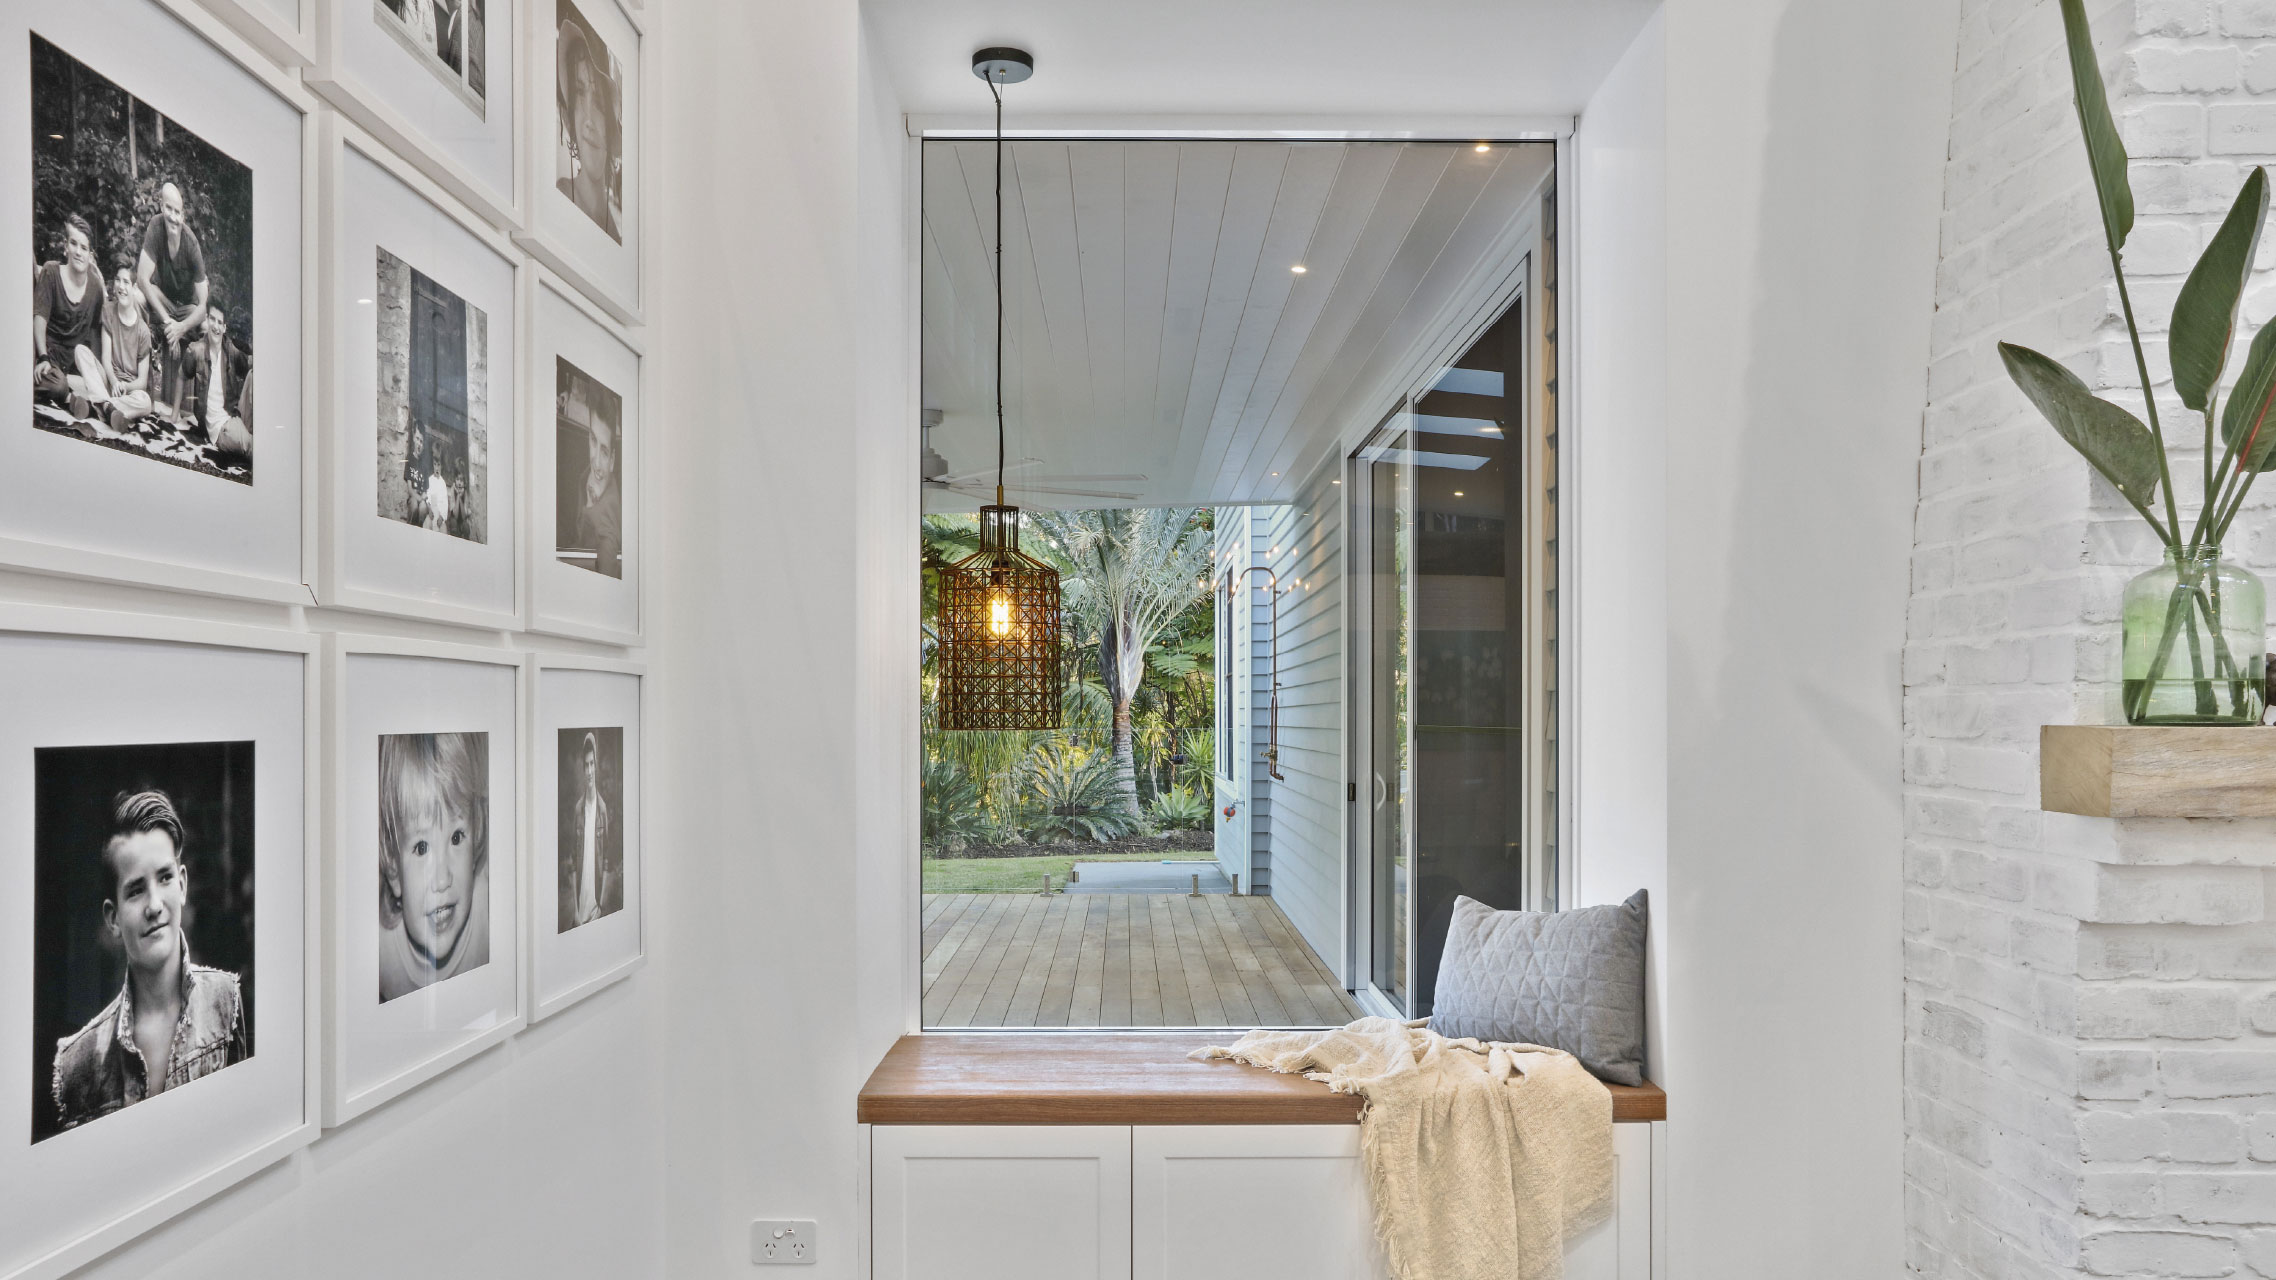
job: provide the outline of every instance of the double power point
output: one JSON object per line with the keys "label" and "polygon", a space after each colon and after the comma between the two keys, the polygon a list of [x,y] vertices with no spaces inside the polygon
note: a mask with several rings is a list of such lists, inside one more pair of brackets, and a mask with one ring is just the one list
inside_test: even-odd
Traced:
{"label": "double power point", "polygon": [[754,1265],[809,1265],[816,1262],[817,1227],[813,1220],[758,1220],[753,1222],[751,1231],[752,1261]]}

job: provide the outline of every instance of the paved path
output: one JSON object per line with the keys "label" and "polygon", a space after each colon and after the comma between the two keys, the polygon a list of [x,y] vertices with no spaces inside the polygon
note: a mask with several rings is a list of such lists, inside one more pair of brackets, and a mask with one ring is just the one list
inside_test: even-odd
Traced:
{"label": "paved path", "polygon": [[1342,1025],[1360,1016],[1359,1009],[1270,898],[1213,895],[1196,898],[1181,894],[936,894],[924,896],[923,1020],[927,1027],[1222,1027]]}

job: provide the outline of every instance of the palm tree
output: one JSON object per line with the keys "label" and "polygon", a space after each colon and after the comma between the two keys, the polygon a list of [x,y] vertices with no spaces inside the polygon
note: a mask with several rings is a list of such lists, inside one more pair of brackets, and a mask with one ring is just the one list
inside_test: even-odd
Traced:
{"label": "palm tree", "polygon": [[1148,650],[1185,610],[1209,593],[1212,534],[1202,508],[1140,508],[1085,511],[1029,511],[1026,518],[1069,569],[1063,606],[1082,630],[1098,636],[1098,669],[1104,693],[1112,709],[1112,766],[1116,787],[1132,814],[1140,813],[1132,741],[1132,706],[1146,674]]}

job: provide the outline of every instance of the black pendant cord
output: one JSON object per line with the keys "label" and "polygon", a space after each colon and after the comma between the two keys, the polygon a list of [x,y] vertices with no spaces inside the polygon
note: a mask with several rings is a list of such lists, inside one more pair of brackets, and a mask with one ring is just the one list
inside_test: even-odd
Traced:
{"label": "black pendant cord", "polygon": [[1003,257],[1003,151],[1002,98],[999,85],[991,75],[988,81],[995,104],[995,287],[996,317],[995,386],[999,452],[996,505],[1004,505],[1005,437],[1003,387],[1003,322],[1004,318]]}

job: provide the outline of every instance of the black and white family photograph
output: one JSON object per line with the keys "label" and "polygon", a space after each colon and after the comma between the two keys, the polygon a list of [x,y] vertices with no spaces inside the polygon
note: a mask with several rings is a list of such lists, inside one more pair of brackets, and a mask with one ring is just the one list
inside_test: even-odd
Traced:
{"label": "black and white family photograph", "polygon": [[557,799],[558,865],[557,933],[563,933],[623,909],[623,727],[563,728],[558,733]]}
{"label": "black and white family photograph", "polygon": [[377,511],[381,517],[477,543],[487,543],[487,495],[488,326],[485,314],[381,247],[377,252]]}
{"label": "black and white family photograph", "polygon": [[480,118],[486,112],[486,0],[374,0],[375,20],[390,32],[461,98]]}
{"label": "black and white family photograph", "polygon": [[254,949],[254,742],[45,747],[34,750],[33,1142],[38,1142],[246,1060],[253,1053]]}
{"label": "black and white family photograph", "polygon": [[621,491],[622,397],[567,360],[557,357],[556,520],[556,557],[560,562],[622,579]]}
{"label": "black and white family photograph", "polygon": [[380,735],[378,757],[379,819],[379,901],[378,970],[379,998],[382,1004],[481,967],[490,961],[489,814],[489,745],[487,732]]}
{"label": "black and white family photograph", "polygon": [[34,369],[33,420],[35,427],[247,484],[252,483],[252,171],[35,34],[31,48]]}
{"label": "black and white family photograph", "polygon": [[620,228],[623,215],[623,97],[626,79],[620,62],[571,0],[557,0],[556,98],[558,127],[557,189],[617,243],[624,241]]}

